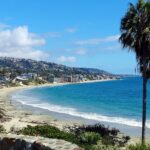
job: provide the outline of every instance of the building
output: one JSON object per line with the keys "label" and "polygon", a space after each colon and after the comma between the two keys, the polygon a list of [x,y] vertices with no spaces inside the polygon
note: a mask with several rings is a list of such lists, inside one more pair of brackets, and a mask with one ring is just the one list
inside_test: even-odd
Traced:
{"label": "building", "polygon": [[72,76],[64,76],[63,79],[64,82],[72,82]]}
{"label": "building", "polygon": [[36,79],[37,78],[37,74],[35,73],[25,73],[21,75],[21,77],[28,80],[31,79]]}
{"label": "building", "polygon": [[56,77],[52,76],[48,78],[47,81],[51,83],[62,83],[63,82],[63,78],[59,77]]}
{"label": "building", "polygon": [[28,79],[24,78],[20,77],[22,76],[17,76],[16,78],[12,80],[12,83],[16,84],[17,82],[19,85],[23,85],[23,83],[28,81]]}
{"label": "building", "polygon": [[72,82],[77,83],[77,82],[81,82],[82,81],[82,77],[81,79],[79,75],[74,75],[76,76],[72,76]]}

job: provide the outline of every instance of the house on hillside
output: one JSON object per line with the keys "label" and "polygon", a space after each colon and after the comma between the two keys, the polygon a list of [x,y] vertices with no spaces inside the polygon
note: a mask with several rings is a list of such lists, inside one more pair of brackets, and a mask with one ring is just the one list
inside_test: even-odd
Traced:
{"label": "house on hillside", "polygon": [[37,78],[37,74],[35,73],[25,73],[21,75],[22,78],[30,80],[28,79],[31,79],[35,80]]}
{"label": "house on hillside", "polygon": [[72,77],[72,82],[74,83],[81,82],[82,81],[82,77],[81,79],[79,75],[75,75],[73,76]]}
{"label": "house on hillside", "polygon": [[56,77],[52,76],[48,78],[47,81],[51,83],[62,83],[63,82],[63,78],[59,77]]}
{"label": "house on hillside", "polygon": [[63,79],[64,82],[72,82],[72,76],[64,76]]}
{"label": "house on hillside", "polygon": [[23,76],[17,76],[16,78],[12,80],[12,83],[18,84],[17,83],[20,85],[23,85],[23,83],[28,81],[28,79],[26,78],[21,77]]}

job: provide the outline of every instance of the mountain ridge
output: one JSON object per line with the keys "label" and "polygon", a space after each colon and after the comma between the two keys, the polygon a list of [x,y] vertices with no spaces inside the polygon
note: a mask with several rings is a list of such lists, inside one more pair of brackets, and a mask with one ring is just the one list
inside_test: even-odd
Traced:
{"label": "mountain ridge", "polygon": [[102,74],[115,76],[113,74],[103,70],[94,68],[90,68],[76,67],[69,67],[64,65],[51,62],[44,61],[40,61],[29,59],[20,58],[6,57],[0,57],[0,69],[3,70],[3,69],[13,71],[17,71],[22,73],[27,72],[32,72],[41,74],[44,73],[54,74],[56,76],[61,76],[62,74],[66,75],[79,74],[94,74],[98,75],[98,74],[102,75]]}

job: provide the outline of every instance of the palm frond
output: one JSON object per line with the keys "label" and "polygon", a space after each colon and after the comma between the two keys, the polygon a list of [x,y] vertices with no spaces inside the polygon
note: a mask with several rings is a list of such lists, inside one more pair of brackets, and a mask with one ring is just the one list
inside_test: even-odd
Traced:
{"label": "palm frond", "polygon": [[131,3],[129,4],[129,8],[124,16],[121,21],[121,28],[120,26],[121,34],[119,40],[124,48],[128,48],[130,50],[134,51],[136,54],[137,63],[139,67],[140,72],[142,73],[143,71],[143,57],[146,53],[146,67],[148,72],[150,72],[150,47],[149,45],[149,49],[147,45],[149,44],[150,45],[150,43],[147,43],[145,38],[150,32],[150,2],[145,2],[145,0],[139,0],[137,4],[135,5]]}

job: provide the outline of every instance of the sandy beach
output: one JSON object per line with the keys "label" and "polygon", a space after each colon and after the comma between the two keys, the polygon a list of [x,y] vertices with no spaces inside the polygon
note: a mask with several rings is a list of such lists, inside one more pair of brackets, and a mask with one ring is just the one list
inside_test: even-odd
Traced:
{"label": "sandy beach", "polygon": [[82,121],[78,120],[73,121],[71,120],[64,121],[62,120],[63,119],[59,120],[53,117],[55,116],[49,115],[38,114],[34,114],[32,110],[27,110],[24,108],[20,109],[20,108],[18,109],[16,105],[11,102],[10,96],[13,92],[17,92],[18,90],[34,88],[35,87],[55,86],[60,86],[68,84],[76,84],[96,82],[101,82],[113,80],[114,79],[109,79],[105,80],[102,80],[86,81],[78,83],[52,83],[54,84],[48,83],[40,85],[30,85],[26,86],[26,85],[15,87],[5,87],[1,89],[0,90],[0,108],[3,108],[5,111],[6,117],[5,115],[5,120],[1,122],[1,126],[2,124],[5,128],[7,133],[11,132],[13,130],[20,130],[18,129],[28,126],[26,125],[31,125],[48,124],[56,126],[61,129],[62,129],[66,126],[68,126],[82,124]]}
{"label": "sandy beach", "polygon": [[106,80],[102,80],[86,81],[78,83],[52,83],[54,84],[48,83],[40,85],[30,85],[26,86],[26,85],[15,87],[5,87],[1,89],[0,90],[0,108],[3,108],[5,111],[5,120],[1,122],[1,126],[2,124],[5,128],[7,133],[11,132],[11,130],[19,130],[19,129],[27,126],[28,125],[37,125],[48,124],[56,126],[61,129],[62,129],[66,126],[77,125],[82,123],[78,120],[73,121],[69,120],[65,121],[55,119],[52,115],[50,115],[34,114],[31,109],[31,111],[24,109],[26,108],[20,109],[16,108],[16,107],[11,101],[10,96],[13,92],[17,92],[18,90],[34,88],[35,87],[55,86],[60,86],[68,84],[79,84],[83,83],[100,82],[109,81],[113,79],[110,79]]}
{"label": "sandy beach", "polygon": [[[18,130],[21,128],[25,127],[28,125],[38,125],[47,124],[56,126],[61,129],[63,129],[63,127],[71,125],[78,124],[77,122],[62,121],[56,120],[56,119],[52,117],[54,116],[38,114],[31,113],[33,112],[28,110],[22,109],[18,109],[11,103],[10,96],[12,92],[15,92],[19,90],[24,89],[36,87],[38,87],[39,86],[31,85],[33,86],[28,86],[10,87],[6,87],[2,89],[0,89],[0,105],[5,111],[5,115],[7,115],[3,118],[6,118],[1,122],[1,126],[2,124],[6,130],[7,133],[9,133],[13,130],[17,131]],[[63,85],[65,84],[43,84],[45,85],[40,85],[40,87],[45,86],[50,86]]]}
{"label": "sandy beach", "polygon": [[[11,101],[10,96],[13,92],[17,92],[19,90],[32,88],[36,87],[49,86],[60,86],[69,83],[62,83],[60,84],[46,84],[37,86],[37,85],[24,86],[14,87],[7,87],[0,89],[0,105],[4,110],[5,108],[5,114],[6,114],[5,118],[6,119],[1,122],[1,126],[2,124],[6,130],[6,133],[12,133],[13,131],[17,131],[22,128],[28,126],[26,125],[31,125],[33,126],[38,125],[42,125],[47,124],[55,126],[61,129],[62,129],[67,126],[78,125],[79,125],[83,124],[82,120],[74,120],[70,119],[66,120],[60,119],[60,120],[55,118],[53,115],[48,114],[36,114],[31,111],[24,109],[26,108],[21,109],[16,108],[16,107]],[[140,132],[141,130],[141,128],[136,128],[138,129],[131,127],[132,128],[128,127],[122,125],[108,124],[107,123],[105,124],[111,127],[115,127],[119,129],[124,133],[128,135],[131,131],[134,132]],[[138,142],[140,141],[140,136],[138,136],[135,134],[136,135],[132,137],[131,143]],[[149,138],[147,138],[147,141],[149,141]],[[101,82],[99,81],[93,81],[96,82]]]}

